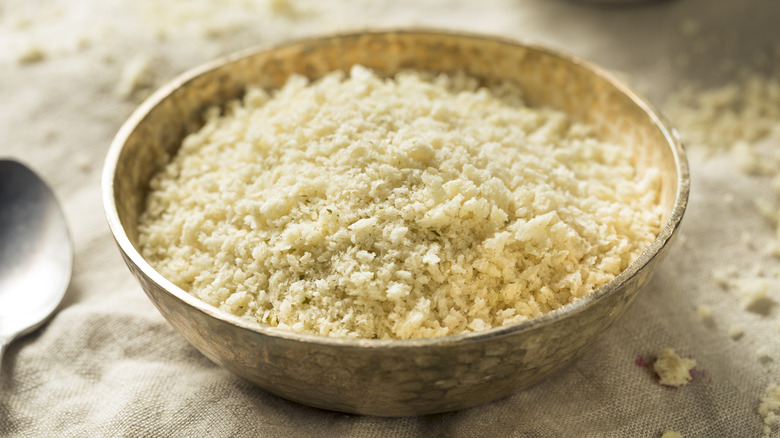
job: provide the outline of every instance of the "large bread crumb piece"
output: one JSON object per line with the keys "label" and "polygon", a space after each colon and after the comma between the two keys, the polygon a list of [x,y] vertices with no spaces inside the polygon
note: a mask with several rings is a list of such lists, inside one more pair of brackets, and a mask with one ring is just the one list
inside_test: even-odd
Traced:
{"label": "large bread crumb piece", "polygon": [[144,257],[169,280],[203,300],[226,311],[268,325],[321,335],[378,338],[411,338],[450,335],[514,323],[548,312],[589,294],[619,274],[651,244],[660,229],[659,172],[653,168],[640,172],[633,164],[632,147],[599,141],[589,127],[574,122],[558,110],[525,107],[519,87],[506,83],[487,90],[476,79],[460,74],[438,76],[406,71],[388,80],[356,65],[349,74],[335,72],[313,83],[294,75],[283,88],[272,93],[252,87],[241,100],[210,111],[203,129],[187,137],[170,165],[153,179],[145,213],[140,217],[139,239]]}
{"label": "large bread crumb piece", "polygon": [[659,351],[657,360],[653,363],[653,370],[659,375],[659,383],[663,385],[677,387],[685,385],[692,380],[691,371],[696,365],[696,361],[688,358],[683,358],[677,355],[673,349],[666,348]]}

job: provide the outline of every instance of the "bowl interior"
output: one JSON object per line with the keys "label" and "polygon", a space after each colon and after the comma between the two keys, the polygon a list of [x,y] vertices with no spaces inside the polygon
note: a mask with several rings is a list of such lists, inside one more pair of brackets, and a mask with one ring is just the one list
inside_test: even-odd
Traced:
{"label": "bowl interior", "polygon": [[674,209],[682,173],[673,135],[645,104],[630,91],[610,78],[606,73],[584,61],[535,46],[484,37],[426,32],[394,32],[347,35],[296,42],[270,49],[241,52],[187,73],[161,89],[142,105],[117,136],[110,161],[116,166],[111,180],[118,217],[124,230],[135,247],[137,238],[137,219],[142,209],[149,180],[176,152],[185,135],[198,129],[202,124],[202,114],[206,108],[240,97],[249,83],[270,89],[281,88],[290,74],[297,73],[315,79],[337,69],[348,71],[353,64],[361,64],[387,76],[406,68],[445,72],[462,70],[487,82],[508,79],[516,81],[524,89],[527,102],[533,106],[550,106],[564,111],[575,119],[592,125],[603,138],[635,149],[638,167],[655,166],[661,170],[663,183],[659,201],[664,213],[663,222],[667,222]]}

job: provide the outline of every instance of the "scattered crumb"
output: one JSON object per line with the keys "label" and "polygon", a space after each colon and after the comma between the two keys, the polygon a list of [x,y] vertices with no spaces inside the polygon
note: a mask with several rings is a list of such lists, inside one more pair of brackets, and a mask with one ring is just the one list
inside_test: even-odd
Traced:
{"label": "scattered crumb", "polygon": [[33,22],[29,17],[19,16],[13,18],[11,25],[14,30],[20,31],[24,31],[30,28]]}
{"label": "scattered crumb", "polygon": [[761,157],[753,146],[753,145],[745,141],[738,141],[733,144],[731,152],[736,167],[743,173],[747,175],[759,175],[771,173],[772,171],[765,160]]}
{"label": "scattered crumb", "polygon": [[20,53],[17,59],[19,63],[24,65],[29,64],[37,63],[45,60],[46,56],[42,49],[37,46],[30,46],[25,49]]}
{"label": "scattered crumb", "polygon": [[735,323],[734,323],[729,326],[728,333],[729,337],[733,339],[733,340],[737,340],[741,338],[744,334],[744,329],[741,324]]}
{"label": "scattered crumb", "polygon": [[758,411],[764,422],[763,436],[766,438],[770,437],[775,426],[780,425],[780,385],[771,382],[767,387],[759,405]]}
{"label": "scattered crumb", "polygon": [[779,213],[778,208],[769,201],[761,197],[757,197],[752,201],[757,211],[769,222],[774,225],[778,225]]}
{"label": "scattered crumb", "polygon": [[122,70],[120,78],[115,89],[116,94],[120,97],[127,99],[138,89],[151,85],[152,81],[151,72],[151,59],[145,55],[137,55],[125,64]]}
{"label": "scattered crumb", "polygon": [[85,50],[91,47],[92,43],[91,38],[87,35],[82,34],[78,38],[76,42],[76,46],[78,50]]}
{"label": "scattered crumb", "polygon": [[726,288],[729,284],[729,280],[735,276],[737,272],[736,266],[730,265],[723,268],[717,268],[712,270],[712,277],[717,284],[722,287]]}
{"label": "scattered crumb", "polygon": [[661,438],[683,438],[683,435],[676,431],[672,430],[665,430],[661,436]]}
{"label": "scattered crumb", "polygon": [[275,14],[289,18],[293,18],[300,15],[300,11],[297,7],[292,0],[271,0],[269,4],[271,11]]}
{"label": "scattered crumb", "polygon": [[673,349],[669,348],[665,348],[660,350],[657,358],[653,365],[653,370],[659,375],[659,383],[666,386],[679,387],[685,385],[692,380],[691,370],[696,366],[696,361],[688,358],[683,358],[677,355]]}
{"label": "scattered crumb", "polygon": [[712,310],[710,306],[705,305],[701,305],[697,307],[697,314],[700,321],[705,322],[711,322],[712,320]]}
{"label": "scattered crumb", "polygon": [[753,143],[766,137],[780,134],[775,128],[776,122],[780,116],[780,82],[775,78],[766,78],[756,75],[750,75],[739,81],[708,90],[703,90],[695,86],[686,87],[671,96],[666,105],[666,111],[679,128],[685,143],[694,149],[699,148],[713,152],[734,147],[739,150],[734,153],[750,171],[754,165],[765,166],[752,160],[754,156]]}
{"label": "scattered crumb", "polygon": [[232,36],[252,30],[254,32],[262,28],[264,34],[280,38],[291,35],[290,23],[297,18],[314,16],[316,9],[310,5],[321,2],[302,2],[291,0],[269,0],[265,1],[233,0],[214,1],[210,0],[179,0],[166,2],[156,1],[141,1],[141,10],[153,36],[161,41],[183,36],[208,39],[217,42],[220,37]]}
{"label": "scattered crumb", "polygon": [[[750,274],[754,277],[764,277],[764,268],[759,264],[755,264],[750,267]],[[762,280],[760,281],[765,281],[766,279]]]}
{"label": "scattered crumb", "polygon": [[79,171],[83,173],[87,173],[91,169],[92,165],[91,161],[89,156],[85,155],[81,155],[76,158],[76,166]]}
{"label": "scattered crumb", "polygon": [[772,306],[775,304],[773,299],[768,296],[769,286],[769,282],[763,277],[755,278],[742,279],[738,282],[737,287],[743,297],[743,308],[748,311],[764,315],[768,315],[771,311]]}
{"label": "scattered crumb", "polygon": [[763,345],[756,350],[756,354],[760,362],[765,363],[769,362],[773,360],[769,346],[765,345]]}
{"label": "scattered crumb", "polygon": [[[740,277],[735,267],[721,268],[712,269],[712,277],[717,284],[723,288],[736,292],[742,297],[742,308],[747,311],[765,316],[769,315],[776,304],[775,300],[770,294],[770,287],[775,282],[770,275],[766,275],[760,264],[755,264],[749,270],[749,272]],[[752,242],[752,238],[743,233],[742,238],[743,242]],[[766,248],[767,251],[778,249],[771,242]]]}
{"label": "scattered crumb", "polygon": [[777,173],[779,174],[774,176],[771,182],[771,186],[775,194],[780,196],[780,173]]}
{"label": "scattered crumb", "polygon": [[753,238],[752,234],[748,232],[743,232],[740,236],[741,241],[745,246],[749,248],[754,249]]}
{"label": "scattered crumb", "polygon": [[[718,153],[728,152],[737,169],[746,175],[770,177],[772,190],[780,196],[780,157],[759,153],[758,145],[765,140],[780,140],[780,130],[777,123],[780,118],[780,79],[748,73],[738,80],[717,88],[703,90],[693,86],[684,88],[675,93],[667,102],[667,112],[677,125],[686,145],[705,157]],[[760,238],[761,249],[766,255],[780,257],[780,208],[776,202],[755,196],[753,202],[757,211],[775,230],[774,236],[767,239]],[[743,234],[742,242],[752,249],[757,249],[756,240]],[[721,275],[715,278],[722,287],[728,283],[728,278]],[[696,32],[696,26],[686,23],[689,32]],[[753,61],[764,63],[768,60],[763,56]],[[724,196],[724,202],[731,203]]]}
{"label": "scattered crumb", "polygon": [[230,22],[226,23],[205,23],[202,25],[200,30],[203,37],[210,39],[216,39],[225,35],[237,33],[243,28],[243,24],[235,22]]}

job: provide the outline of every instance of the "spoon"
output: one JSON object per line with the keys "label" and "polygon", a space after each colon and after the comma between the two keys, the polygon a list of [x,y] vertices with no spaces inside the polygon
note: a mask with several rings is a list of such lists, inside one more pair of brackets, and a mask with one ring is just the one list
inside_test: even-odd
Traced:
{"label": "spoon", "polygon": [[63,213],[51,189],[32,171],[19,162],[8,160],[0,160],[0,366],[4,350],[11,341],[40,327],[54,311],[62,300],[70,280],[73,257],[73,248]]}

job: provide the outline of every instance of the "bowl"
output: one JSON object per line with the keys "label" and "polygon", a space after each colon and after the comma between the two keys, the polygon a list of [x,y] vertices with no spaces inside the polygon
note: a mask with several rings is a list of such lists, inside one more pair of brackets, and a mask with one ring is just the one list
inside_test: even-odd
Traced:
{"label": "bowl", "polygon": [[[188,71],[155,92],[125,121],[109,148],[102,177],[104,205],[108,223],[125,262],[149,298],[169,323],[210,360],[273,394],[311,406],[344,412],[385,416],[421,415],[461,409],[501,398],[536,383],[569,364],[621,316],[653,274],[681,222],[689,193],[689,172],[679,136],[651,106],[601,69],[583,60],[538,45],[491,36],[438,31],[406,29],[349,33],[301,40],[238,52]],[[387,76],[405,67],[445,72],[461,69],[483,80],[513,79],[524,88],[529,105],[547,105],[563,110],[576,120],[592,124],[603,138],[636,148],[637,166],[655,166],[661,170],[662,231],[648,249],[621,274],[589,295],[544,315],[513,325],[445,337],[405,340],[376,340],[309,335],[248,322],[202,302],[163,277],[139,254],[137,224],[151,177],[175,154],[184,136],[202,126],[204,109],[241,96],[248,83],[278,89],[292,72],[314,79],[338,69],[346,71],[356,62]]]}

